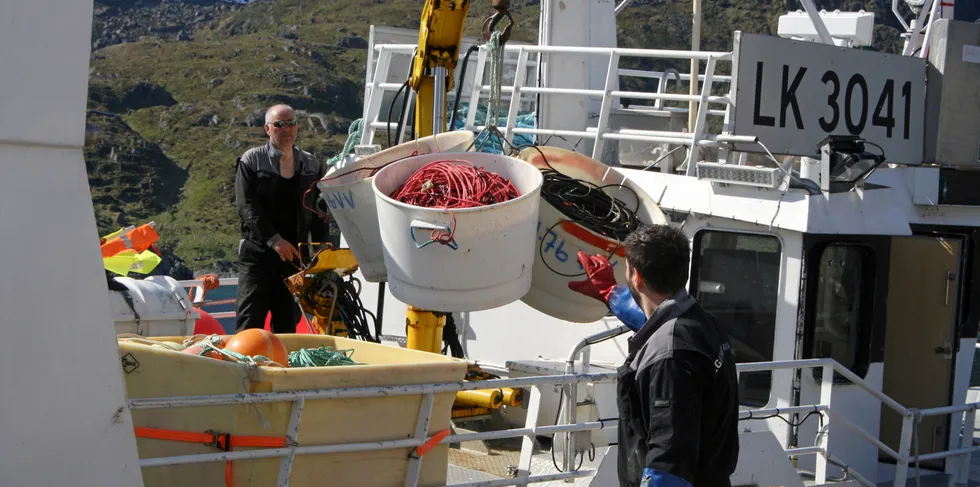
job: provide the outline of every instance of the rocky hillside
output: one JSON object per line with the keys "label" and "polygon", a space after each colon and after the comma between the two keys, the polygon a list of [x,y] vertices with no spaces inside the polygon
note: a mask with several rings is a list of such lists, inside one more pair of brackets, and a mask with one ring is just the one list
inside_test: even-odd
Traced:
{"label": "rocky hillside", "polygon": [[[322,160],[334,156],[346,140],[349,123],[360,116],[369,24],[417,29],[423,1],[415,0],[256,0],[248,4],[218,0],[96,0],[93,21],[88,120],[102,128],[103,141],[85,153],[100,234],[125,226],[155,220],[162,237],[160,247],[181,257],[194,272],[234,273],[239,221],[232,204],[235,159],[247,148],[264,142],[263,115],[267,106],[282,101],[299,110],[301,133],[298,144]],[[619,43],[625,47],[685,48],[690,45],[690,2],[682,0],[636,0],[620,18]],[[773,33],[779,15],[796,6],[777,0],[725,0],[704,3],[703,48],[714,50],[730,49],[732,30]],[[896,22],[891,19],[889,0],[818,1],[824,9],[877,11],[876,49],[894,52],[900,44]],[[538,1],[512,0],[516,39],[532,41],[537,38]],[[475,35],[489,8],[489,1],[472,5],[466,34]]]}

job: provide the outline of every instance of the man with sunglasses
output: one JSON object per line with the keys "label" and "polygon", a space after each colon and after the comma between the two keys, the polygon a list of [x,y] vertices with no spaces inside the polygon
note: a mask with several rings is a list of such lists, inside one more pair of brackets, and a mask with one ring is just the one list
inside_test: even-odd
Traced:
{"label": "man with sunglasses", "polygon": [[237,330],[263,327],[267,313],[271,312],[271,328],[274,333],[293,333],[301,313],[283,280],[299,271],[302,259],[300,247],[306,252],[309,247],[299,242],[330,242],[328,225],[323,219],[306,208],[314,206],[320,195],[315,183],[324,176],[325,168],[313,155],[294,146],[298,130],[295,111],[287,105],[274,105],[266,111],[264,128],[269,137],[267,144],[249,149],[238,159],[235,192],[236,209],[241,218],[241,237],[238,252],[240,270],[236,308]]}

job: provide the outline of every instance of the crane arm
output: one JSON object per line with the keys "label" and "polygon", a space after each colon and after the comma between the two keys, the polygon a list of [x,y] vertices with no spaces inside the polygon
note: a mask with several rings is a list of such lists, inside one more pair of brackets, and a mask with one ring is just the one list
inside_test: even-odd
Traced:
{"label": "crane arm", "polygon": [[[470,4],[470,0],[426,0],[421,17],[418,48],[413,57],[409,85],[416,93],[415,130],[417,139],[445,130],[447,93],[454,87],[454,73],[458,59],[464,24]],[[510,21],[501,37],[504,42],[509,35],[513,20],[509,12],[510,0],[492,0],[492,7],[496,12],[485,20],[483,27],[484,39],[489,39],[490,33],[501,19],[507,17]],[[437,104],[439,113],[435,112]]]}

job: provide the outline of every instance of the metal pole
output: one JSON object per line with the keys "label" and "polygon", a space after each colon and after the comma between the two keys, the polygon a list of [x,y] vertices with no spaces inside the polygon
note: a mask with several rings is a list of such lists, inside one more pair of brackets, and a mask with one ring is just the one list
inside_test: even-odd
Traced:
{"label": "metal pole", "polygon": [[435,135],[446,131],[446,68],[440,66],[433,68],[433,103],[432,134]]}
{"label": "metal pole", "polygon": [[[693,0],[692,50],[697,52],[700,48],[701,9],[701,0]],[[694,96],[698,95],[698,86],[699,60],[692,58],[690,65],[690,84],[689,95]],[[688,131],[693,133],[696,121],[697,111],[697,102],[689,101],[688,124]]]}
{"label": "metal pole", "polygon": [[825,44],[834,45],[834,43],[812,0],[801,0],[801,4],[802,4],[816,30],[821,42]]}

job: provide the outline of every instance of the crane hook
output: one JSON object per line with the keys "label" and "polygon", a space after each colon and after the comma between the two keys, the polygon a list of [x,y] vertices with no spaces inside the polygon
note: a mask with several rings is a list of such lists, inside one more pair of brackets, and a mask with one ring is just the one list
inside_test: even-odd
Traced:
{"label": "crane hook", "polygon": [[501,34],[500,39],[501,44],[506,43],[509,39],[512,27],[514,23],[513,18],[509,12],[510,0],[493,0],[492,7],[496,12],[490,16],[484,21],[483,28],[483,35],[484,41],[489,41],[492,32],[500,21],[505,17],[508,19],[508,23],[504,28]]}

